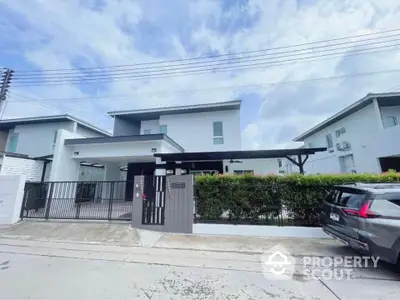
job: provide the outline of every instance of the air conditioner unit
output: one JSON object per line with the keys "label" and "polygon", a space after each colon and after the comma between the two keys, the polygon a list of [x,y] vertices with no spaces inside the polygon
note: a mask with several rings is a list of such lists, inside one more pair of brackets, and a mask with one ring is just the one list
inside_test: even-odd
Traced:
{"label": "air conditioner unit", "polygon": [[350,150],[351,148],[350,143],[346,142],[342,142],[342,146],[343,150]]}

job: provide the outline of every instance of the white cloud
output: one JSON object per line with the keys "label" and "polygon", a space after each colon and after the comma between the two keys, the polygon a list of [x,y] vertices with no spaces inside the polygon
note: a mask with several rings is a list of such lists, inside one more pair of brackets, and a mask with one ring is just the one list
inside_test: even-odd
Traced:
{"label": "white cloud", "polygon": [[[59,0],[50,1],[26,0],[22,1],[9,1],[0,5],[8,7],[0,24],[0,39],[18,48],[19,58],[39,69],[73,68],[77,66],[114,65],[131,65],[135,63],[200,56],[212,52],[225,53],[270,48],[391,29],[400,27],[400,4],[397,0],[298,1],[294,0],[280,1],[250,0],[247,4],[243,2],[205,0],[188,2],[177,0],[171,0],[167,6],[163,0],[136,1],[108,0],[99,1]],[[400,63],[399,51],[392,51],[379,54],[330,59],[298,64],[288,64],[271,68],[243,70],[234,74],[222,73],[164,78],[145,81],[131,80],[115,80],[111,83],[84,86],[68,85],[25,88],[14,88],[13,92],[39,99],[118,95],[131,95],[131,97],[62,102],[50,101],[46,103],[57,107],[40,106],[37,102],[27,103],[10,103],[6,112],[7,117],[68,112],[109,129],[110,121],[104,113],[109,110],[191,103],[226,101],[238,97],[244,92],[254,92],[263,100],[258,112],[242,132],[244,148],[271,148],[292,146],[291,139],[316,123],[370,92],[381,92],[400,84],[395,73],[391,74],[326,81],[274,85],[261,88],[229,89],[192,93],[160,93],[166,91],[263,84],[271,82],[288,81],[391,69]],[[10,54],[11,50],[2,47],[0,53]],[[0,61],[0,63],[15,63],[17,55],[10,61]],[[243,101],[252,101],[244,96]],[[21,99],[10,97],[12,101]]]}

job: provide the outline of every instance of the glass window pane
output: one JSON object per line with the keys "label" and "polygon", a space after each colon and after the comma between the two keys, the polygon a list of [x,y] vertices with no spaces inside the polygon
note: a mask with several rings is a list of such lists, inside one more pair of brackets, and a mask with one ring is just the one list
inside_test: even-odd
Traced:
{"label": "glass window pane", "polygon": [[55,144],[56,143],[58,130],[55,130],[53,140],[53,144]]}
{"label": "glass window pane", "polygon": [[327,146],[329,149],[333,148],[333,142],[331,134],[327,134],[329,135],[326,135]]}
{"label": "glass window pane", "polygon": [[386,119],[386,127],[390,127],[398,125],[397,124],[397,120],[396,116],[387,116]]}
{"label": "glass window pane", "polygon": [[223,144],[224,142],[223,138],[221,137],[216,137],[218,138],[214,138],[213,141],[215,145]]}
{"label": "glass window pane", "polygon": [[15,152],[17,151],[17,147],[19,134],[17,133],[13,133],[11,137],[10,138],[8,146],[8,152]]}
{"label": "glass window pane", "polygon": [[160,133],[167,134],[167,125],[161,125],[160,128]]}
{"label": "glass window pane", "polygon": [[214,122],[213,125],[213,136],[218,137],[222,137],[223,135],[223,123],[220,121],[216,122]]}

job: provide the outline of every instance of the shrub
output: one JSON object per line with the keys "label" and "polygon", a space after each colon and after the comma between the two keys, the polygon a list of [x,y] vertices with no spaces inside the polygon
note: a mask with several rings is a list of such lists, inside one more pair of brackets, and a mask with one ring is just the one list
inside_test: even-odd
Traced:
{"label": "shrub", "polygon": [[220,220],[225,219],[232,222],[246,221],[250,223],[267,223],[282,216],[281,212],[283,206],[295,225],[317,226],[319,222],[320,203],[329,192],[334,185],[355,182],[367,182],[371,183],[388,182],[400,182],[400,174],[392,171],[384,174],[348,174],[326,175],[305,175],[295,174],[283,176],[270,175],[266,176],[256,176],[252,175],[236,176],[229,175],[215,176],[197,176],[195,189],[197,201],[196,206],[196,212],[202,220]]}

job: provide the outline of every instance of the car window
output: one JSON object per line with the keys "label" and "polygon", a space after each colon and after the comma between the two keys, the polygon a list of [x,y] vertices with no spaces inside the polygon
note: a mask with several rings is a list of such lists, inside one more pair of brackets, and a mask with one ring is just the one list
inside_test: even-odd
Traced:
{"label": "car window", "polygon": [[337,196],[339,192],[340,191],[334,190],[332,191],[328,194],[328,195],[325,200],[330,203],[335,203],[337,198]]}
{"label": "car window", "polygon": [[336,204],[340,206],[357,209],[361,207],[364,199],[365,194],[356,194],[352,193],[342,192],[338,201]]}

